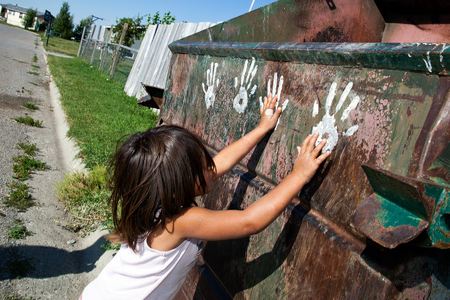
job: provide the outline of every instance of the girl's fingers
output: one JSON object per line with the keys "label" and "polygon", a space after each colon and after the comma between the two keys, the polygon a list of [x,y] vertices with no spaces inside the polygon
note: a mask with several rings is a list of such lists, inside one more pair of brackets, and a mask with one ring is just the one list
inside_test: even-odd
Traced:
{"label": "girl's fingers", "polygon": [[319,156],[316,160],[319,164],[320,164],[326,160],[331,154],[331,153],[332,152],[328,151],[324,153]]}
{"label": "girl's fingers", "polygon": [[322,150],[325,145],[326,145],[327,141],[326,139],[323,139],[314,149],[312,153],[314,158],[316,158]]}
{"label": "girl's fingers", "polygon": [[314,148],[315,144],[315,143],[318,137],[318,136],[317,132],[316,134],[313,134],[309,140],[308,143],[306,151],[310,152],[311,154]]}
{"label": "girl's fingers", "polygon": [[264,102],[263,109],[265,110],[267,108],[268,104],[268,97],[264,97]]}
{"label": "girl's fingers", "polygon": [[305,151],[307,147],[309,140],[311,137],[311,135],[308,135],[303,142],[301,148],[301,153],[303,154]]}
{"label": "girl's fingers", "polygon": [[270,108],[274,109],[276,105],[277,99],[279,97],[275,96],[271,99],[271,100],[269,104],[269,108]]}
{"label": "girl's fingers", "polygon": [[276,119],[277,121],[280,116],[282,112],[282,111],[281,107],[278,107],[275,111],[274,116]]}

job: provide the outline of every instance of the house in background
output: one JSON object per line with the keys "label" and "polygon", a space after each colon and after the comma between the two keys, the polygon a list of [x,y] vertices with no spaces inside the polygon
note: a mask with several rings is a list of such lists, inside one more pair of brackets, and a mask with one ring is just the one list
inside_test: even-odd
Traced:
{"label": "house in background", "polygon": [[[21,7],[17,5],[7,4],[0,4],[0,14],[1,18],[5,20],[9,24],[16,26],[23,27],[22,21],[25,16],[27,12],[28,8]],[[32,30],[39,31],[39,30],[45,22],[44,17],[44,13],[38,11],[32,26],[28,28]]]}

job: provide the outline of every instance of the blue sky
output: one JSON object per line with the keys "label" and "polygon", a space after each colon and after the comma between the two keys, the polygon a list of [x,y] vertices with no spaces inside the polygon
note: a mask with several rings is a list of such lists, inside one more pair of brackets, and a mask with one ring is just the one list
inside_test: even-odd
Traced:
{"label": "blue sky", "polygon": [[[198,22],[203,21],[215,22],[224,21],[247,12],[251,4],[252,0],[130,0],[126,1],[122,0],[118,1],[112,0],[68,0],[71,12],[74,16],[74,21],[75,25],[83,18],[92,14],[104,18],[104,21],[97,21],[97,24],[114,24],[116,19],[122,17],[133,17],[150,13],[171,11],[178,21]],[[28,8],[36,8],[42,12],[47,8],[55,17],[59,10],[63,1],[64,0],[0,0],[0,3],[9,3]],[[276,1],[274,0],[255,0],[254,9]]]}

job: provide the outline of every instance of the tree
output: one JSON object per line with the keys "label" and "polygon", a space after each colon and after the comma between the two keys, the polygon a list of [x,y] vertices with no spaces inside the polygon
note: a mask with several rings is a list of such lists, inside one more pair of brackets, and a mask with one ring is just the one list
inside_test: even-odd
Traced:
{"label": "tree", "polygon": [[171,24],[175,21],[175,17],[170,14],[172,13],[167,12],[161,17],[159,12],[157,12],[152,16],[150,13],[147,17],[147,26],[142,23],[143,18],[139,16],[135,18],[122,18],[117,20],[116,24],[113,29],[114,37],[114,42],[117,43],[119,42],[122,29],[125,23],[128,23],[128,29],[125,36],[124,41],[124,45],[129,47],[133,45],[136,40],[142,39],[147,29],[148,25],[167,24]]}
{"label": "tree", "polygon": [[33,26],[34,20],[37,15],[37,10],[33,9],[28,9],[23,19],[22,18],[22,23],[25,29],[26,29]]}
{"label": "tree", "polygon": [[53,23],[53,28],[56,33],[57,34],[62,38],[66,39],[70,39],[72,37],[73,23],[73,15],[70,15],[69,9],[70,9],[68,2],[63,2],[60,11],[56,17]]}
{"label": "tree", "polygon": [[73,35],[77,41],[81,40],[83,29],[85,27],[90,28],[93,24],[94,20],[93,22],[92,15],[81,20],[80,22],[75,28]]}
{"label": "tree", "polygon": [[158,10],[153,16],[150,13],[147,17],[147,23],[150,25],[166,24],[170,24],[174,22],[176,19],[175,17],[171,15],[171,12],[168,12],[164,13],[162,19]]}
{"label": "tree", "polygon": [[118,19],[116,24],[113,28],[114,38],[114,43],[118,43],[120,39],[121,33],[125,23],[128,23],[128,29],[123,40],[123,44],[129,47],[133,45],[135,41],[141,39],[145,33],[146,29],[146,26],[142,25],[142,17],[136,17],[135,19],[131,18],[122,18]]}

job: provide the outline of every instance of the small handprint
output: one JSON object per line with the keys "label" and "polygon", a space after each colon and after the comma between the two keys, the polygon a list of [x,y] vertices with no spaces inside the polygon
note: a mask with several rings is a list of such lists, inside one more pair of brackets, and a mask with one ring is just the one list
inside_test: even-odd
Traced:
{"label": "small handprint", "polygon": [[217,88],[219,84],[219,79],[216,80],[216,76],[218,65],[218,63],[211,63],[210,69],[207,70],[206,75],[206,84],[207,88],[205,88],[205,85],[202,81],[202,88],[205,95],[204,100],[205,100],[206,108],[208,109],[214,104],[215,98],[215,88]]}
{"label": "small handprint", "polygon": [[[254,84],[250,91],[250,89],[253,80],[256,74],[258,66],[256,64],[255,58],[252,59],[250,66],[247,71],[248,64],[248,60],[245,61],[244,67],[241,76],[241,80],[239,89],[237,95],[234,97],[233,104],[234,109],[239,113],[243,113],[247,107],[248,103],[248,99],[255,93],[257,86],[258,85]],[[238,86],[238,79],[236,76],[234,79],[234,86],[237,90]]]}
{"label": "small handprint", "polygon": [[[278,109],[280,101],[281,94],[284,81],[284,77],[280,76],[279,82],[278,79],[278,74],[274,72],[273,83],[272,83],[270,77],[267,86],[267,98],[277,96],[277,101],[275,106],[275,110]],[[285,99],[281,106],[283,112],[285,110],[289,101],[288,99]],[[261,109],[263,106],[263,100],[261,96],[259,98],[259,103]],[[281,118],[279,118],[276,125],[275,129],[277,129],[279,123]],[[266,114],[268,113],[272,113],[273,115],[273,111],[267,110],[266,109]]]}
{"label": "small handprint", "polygon": [[[325,113],[320,122],[312,128],[312,133],[318,133],[319,136],[316,142],[316,145],[320,143],[323,138],[327,138],[327,145],[321,150],[325,152],[333,150],[338,141],[340,134],[337,128],[335,116],[340,111],[352,88],[353,84],[352,81],[348,83],[341,95],[333,115],[330,112],[332,104],[336,95],[336,89],[337,85],[334,81],[330,88],[325,104]],[[349,105],[343,110],[340,121],[345,121],[348,117],[351,111],[356,108],[360,101],[360,97],[356,95],[353,96]],[[352,136],[358,129],[358,125],[354,125],[347,129],[343,134],[345,136]],[[319,102],[316,100],[313,106],[312,116],[316,117],[319,111]]]}

